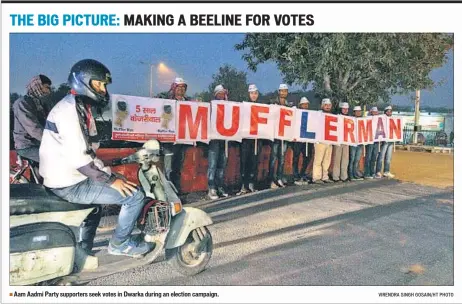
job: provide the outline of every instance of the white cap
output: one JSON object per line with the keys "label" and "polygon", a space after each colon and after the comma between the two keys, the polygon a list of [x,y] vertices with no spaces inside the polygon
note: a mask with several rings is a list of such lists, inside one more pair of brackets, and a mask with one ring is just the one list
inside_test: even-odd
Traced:
{"label": "white cap", "polygon": [[325,98],[323,99],[322,100],[322,105],[327,105],[332,104],[330,99],[329,98]]}
{"label": "white cap", "polygon": [[347,102],[343,102],[341,103],[340,104],[340,108],[345,109],[349,109],[349,104]]}
{"label": "white cap", "polygon": [[175,77],[174,83],[177,84],[186,84],[186,83],[183,78],[177,77],[176,79]]}
{"label": "white cap", "polygon": [[248,91],[249,92],[253,92],[258,91],[258,89],[256,85],[255,84],[251,84],[250,86],[249,84]]}
{"label": "white cap", "polygon": [[299,104],[309,104],[310,103],[308,99],[306,97],[302,97]]}
{"label": "white cap", "polygon": [[288,90],[288,85],[286,84],[280,84],[279,86],[279,90]]}
{"label": "white cap", "polygon": [[361,111],[361,107],[359,106],[355,106],[353,110],[354,111]]}
{"label": "white cap", "polygon": [[392,110],[392,107],[391,106],[387,106],[384,110],[384,111],[391,110]]}
{"label": "white cap", "polygon": [[377,112],[378,111],[377,107],[372,107],[370,110],[370,112]]}
{"label": "white cap", "polygon": [[224,89],[223,85],[217,85],[214,90],[214,94],[216,95],[217,93],[225,91],[225,87]]}

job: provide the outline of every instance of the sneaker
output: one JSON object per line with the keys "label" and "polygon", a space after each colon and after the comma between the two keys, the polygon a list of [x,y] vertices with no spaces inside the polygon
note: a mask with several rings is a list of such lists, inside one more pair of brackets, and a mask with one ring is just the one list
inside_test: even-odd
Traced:
{"label": "sneaker", "polygon": [[364,180],[364,178],[357,176],[356,176],[352,179],[356,181]]}
{"label": "sneaker", "polygon": [[304,185],[307,183],[305,182],[304,181],[300,179],[301,180],[298,180],[294,181],[294,184],[298,186]]}
{"label": "sneaker", "polygon": [[351,179],[347,178],[348,179],[342,180],[341,181],[345,183],[346,182],[351,182]]}
{"label": "sneaker", "polygon": [[335,181],[329,180],[331,179],[327,179],[322,181],[325,183],[332,183]]}
{"label": "sneaker", "polygon": [[249,183],[249,187],[248,188],[250,192],[256,192],[257,190],[256,191],[255,187],[253,183]]}
{"label": "sneaker", "polygon": [[323,184],[325,183],[321,180],[317,180],[313,181],[313,184]]}
{"label": "sneaker", "polygon": [[284,182],[280,179],[275,183],[279,186],[279,187],[284,188],[285,186]]}
{"label": "sneaker", "polygon": [[371,176],[366,176],[363,178],[368,179],[373,179],[373,177]]}
{"label": "sneaker", "polygon": [[219,187],[217,193],[218,191],[218,195],[221,197],[228,197],[229,195],[224,189],[223,187]]}
{"label": "sneaker", "polygon": [[389,172],[386,172],[382,175],[385,177],[389,178],[393,178],[396,176],[394,175],[393,174]]}
{"label": "sneaker", "polygon": [[150,246],[144,241],[138,242],[135,236],[132,236],[120,245],[115,245],[111,240],[108,247],[108,253],[112,255],[122,255],[131,257],[135,258],[139,258],[143,256],[151,250]]}
{"label": "sneaker", "polygon": [[376,179],[381,179],[382,178],[382,174],[379,172],[380,173],[376,173],[374,177]]}
{"label": "sneaker", "polygon": [[242,185],[241,190],[235,195],[244,195],[244,194],[248,193],[248,192],[244,185]]}
{"label": "sneaker", "polygon": [[280,187],[274,182],[272,182],[270,186],[271,189],[277,189]]}
{"label": "sneaker", "polygon": [[336,183],[340,182],[342,180],[338,179],[333,179],[333,182]]}
{"label": "sneaker", "polygon": [[219,198],[219,197],[216,190],[214,189],[209,189],[208,195],[210,199],[215,200]]}

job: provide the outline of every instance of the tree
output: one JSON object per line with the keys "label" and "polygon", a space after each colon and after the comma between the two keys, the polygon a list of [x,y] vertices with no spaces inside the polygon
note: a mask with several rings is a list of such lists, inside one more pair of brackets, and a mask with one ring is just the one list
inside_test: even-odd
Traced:
{"label": "tree", "polygon": [[405,94],[418,89],[430,89],[436,85],[428,74],[435,68],[442,66],[447,61],[447,51],[453,47],[453,38],[452,34],[430,33],[418,34],[408,33],[252,33],[246,35],[243,41],[234,47],[238,50],[246,51],[242,57],[247,63],[251,70],[256,71],[259,64],[268,61],[274,61],[284,76],[284,81],[290,84],[297,84],[305,88],[312,83],[316,93],[324,97],[330,97],[336,106],[340,101],[345,101],[355,104],[374,104],[380,101],[388,102],[393,94]]}
{"label": "tree", "polygon": [[229,94],[228,99],[232,101],[236,101],[239,102],[248,99],[248,90],[247,75],[244,71],[239,71],[227,63],[226,65],[220,67],[218,73],[212,76],[213,81],[209,86],[208,91],[201,92],[198,97],[202,98],[203,101],[207,102],[213,100],[214,96],[213,92],[216,86],[221,84],[228,90]]}

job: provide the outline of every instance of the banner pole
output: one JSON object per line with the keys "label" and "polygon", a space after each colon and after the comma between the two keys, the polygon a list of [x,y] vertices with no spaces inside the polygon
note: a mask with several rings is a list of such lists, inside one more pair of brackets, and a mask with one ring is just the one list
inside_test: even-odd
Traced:
{"label": "banner pole", "polygon": [[381,151],[381,141],[379,141],[379,149],[378,150],[380,154]]}
{"label": "banner pole", "polygon": [[257,140],[259,139],[255,139],[254,150],[254,155],[256,156],[258,152],[257,149],[258,151]]}
{"label": "banner pole", "polygon": [[308,142],[306,142],[306,147],[305,151],[306,149],[305,153],[306,155],[304,156],[308,157]]}
{"label": "banner pole", "polygon": [[225,140],[225,154],[228,159],[228,142],[229,141]]}
{"label": "banner pole", "polygon": [[394,153],[396,149],[394,148],[396,148],[395,143],[394,141],[393,143],[393,151]]}

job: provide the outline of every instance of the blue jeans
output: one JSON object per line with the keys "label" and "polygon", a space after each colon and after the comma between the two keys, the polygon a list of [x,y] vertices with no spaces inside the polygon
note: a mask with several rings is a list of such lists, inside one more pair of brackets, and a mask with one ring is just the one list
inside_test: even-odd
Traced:
{"label": "blue jeans", "polygon": [[181,172],[185,156],[185,152],[187,148],[187,145],[183,145],[179,144],[174,145],[173,143],[161,143],[163,151],[164,159],[164,165],[165,175],[168,181],[172,181],[176,188],[180,190]]}
{"label": "blue jeans", "polygon": [[384,173],[389,172],[390,172],[390,168],[393,149],[393,142],[382,142],[380,148],[380,154],[379,154],[377,166],[376,173],[380,173],[382,170],[382,163],[384,163]]}
{"label": "blue jeans", "polygon": [[377,143],[367,145],[366,148],[365,170],[365,176],[367,176],[372,177],[375,173],[378,155],[379,147],[380,142],[375,142]]}
{"label": "blue jeans", "polygon": [[[314,153],[314,144],[312,143],[308,143],[308,154],[307,151],[307,143],[296,142],[294,143],[293,144],[293,171],[294,179],[296,180],[300,180],[301,178],[306,176],[306,170],[311,159]],[[302,168],[300,172],[299,171],[299,159],[300,153],[302,156]]]}
{"label": "blue jeans", "polygon": [[[63,188],[55,188],[50,190],[59,197],[72,203],[81,204],[102,204],[106,205],[111,204],[122,205],[121,210],[119,214],[117,226],[113,235],[113,240],[122,242],[129,238],[134,228],[136,222],[144,205],[143,203],[145,196],[143,192],[139,189],[131,196],[124,197],[116,190],[112,188],[108,184],[94,181],[87,177],[87,179],[75,185]],[[80,236],[80,241],[86,245],[90,250],[93,245],[93,241],[101,216],[101,212],[97,212],[89,215],[81,227]]]}
{"label": "blue jeans", "polygon": [[224,175],[227,162],[227,158],[225,148],[226,141],[222,140],[211,140],[209,144],[208,155],[208,183],[209,189],[213,189],[217,190],[217,187],[224,187]]}
{"label": "blue jeans", "polygon": [[[272,145],[270,161],[269,172],[269,177],[275,182],[278,180],[283,178],[283,172],[285,160],[285,155],[287,150],[288,142],[275,139]],[[278,166],[276,171],[276,173],[274,169],[275,165],[277,159],[278,161]]]}
{"label": "blue jeans", "polygon": [[360,177],[361,175],[359,171],[359,162],[361,158],[361,154],[363,150],[363,145],[360,145],[356,146],[350,146],[349,157],[348,174],[350,179],[356,177]]}

